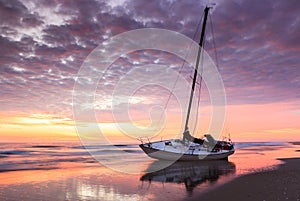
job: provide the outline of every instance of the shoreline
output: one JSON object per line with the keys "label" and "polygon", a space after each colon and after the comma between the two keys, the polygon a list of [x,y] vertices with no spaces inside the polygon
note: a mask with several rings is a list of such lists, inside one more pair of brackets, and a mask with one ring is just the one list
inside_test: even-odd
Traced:
{"label": "shoreline", "polygon": [[263,201],[290,200],[300,201],[300,194],[299,190],[300,182],[300,158],[279,158],[278,160],[285,162],[279,165],[276,169],[269,170],[265,170],[261,172],[257,172],[240,176],[233,180],[208,192],[199,195],[187,200],[203,200],[207,201],[224,200],[238,201],[242,200],[247,201],[259,200]]}

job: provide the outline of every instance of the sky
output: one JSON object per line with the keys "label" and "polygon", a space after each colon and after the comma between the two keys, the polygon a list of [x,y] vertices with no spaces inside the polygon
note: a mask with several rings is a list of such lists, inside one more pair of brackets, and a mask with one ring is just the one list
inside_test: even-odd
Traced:
{"label": "sky", "polygon": [[[112,37],[127,31],[145,28],[159,28],[177,32],[198,41],[199,34],[194,35],[206,5],[212,1],[190,0],[181,1],[177,0],[154,1],[142,0],[8,0],[0,0],[0,136],[3,141],[44,140],[78,140],[73,113],[72,93],[77,79],[77,75],[84,61],[94,49]],[[205,49],[217,65],[224,83],[227,101],[224,133],[230,133],[234,141],[293,141],[300,140],[300,37],[300,1],[296,0],[285,1],[281,0],[218,0],[210,11],[206,34]],[[112,99],[109,94],[124,75],[133,68],[149,64],[169,64],[175,71],[180,71],[182,61],[174,56],[164,52],[150,50],[133,52],[121,58],[114,63],[99,82],[95,93],[94,110],[97,121],[108,138],[115,141],[119,140],[137,142],[134,138],[123,133],[116,126],[111,111]],[[127,124],[133,123],[139,126],[146,126],[150,124],[149,113],[157,104],[164,105],[168,97],[168,91],[154,86],[143,86],[130,99],[130,113],[132,122],[117,122]],[[177,133],[183,117],[179,115],[177,99],[171,98],[168,108],[169,114],[164,128],[157,138],[166,135],[172,137],[172,132]],[[202,102],[200,130],[196,135],[206,131],[210,123],[211,110],[204,95]],[[192,74],[191,69],[184,68],[183,74],[187,81]],[[140,76],[147,75],[146,68]],[[207,89],[202,92],[207,95]]]}

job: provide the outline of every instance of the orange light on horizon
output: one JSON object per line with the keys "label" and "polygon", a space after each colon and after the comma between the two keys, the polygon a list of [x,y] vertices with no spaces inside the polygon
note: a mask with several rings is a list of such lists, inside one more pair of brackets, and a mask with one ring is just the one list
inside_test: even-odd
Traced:
{"label": "orange light on horizon", "polygon": [[[247,105],[231,105],[227,106],[227,114],[224,129],[224,134],[230,133],[232,140],[237,141],[300,141],[300,112],[295,112],[293,103],[271,103],[273,104]],[[58,140],[80,140],[75,125],[74,120],[70,118],[51,114],[35,113],[31,114],[5,113],[0,113],[0,135],[2,141],[45,141],[49,140],[53,141]],[[182,117],[178,115],[169,115],[166,122],[160,130],[154,127],[149,130],[147,126],[151,125],[149,119],[138,118],[133,122],[121,122],[117,123],[113,122],[84,122],[78,124],[83,125],[96,124],[101,130],[104,137],[116,143],[121,142],[137,142],[137,139],[141,136],[156,140],[180,137],[182,126]],[[199,128],[195,136],[199,137],[207,132],[210,119],[210,115],[206,116],[207,112],[205,108],[202,111],[204,116],[199,119]],[[131,124],[137,125],[138,130],[130,130]],[[148,132],[140,134],[143,129]]]}

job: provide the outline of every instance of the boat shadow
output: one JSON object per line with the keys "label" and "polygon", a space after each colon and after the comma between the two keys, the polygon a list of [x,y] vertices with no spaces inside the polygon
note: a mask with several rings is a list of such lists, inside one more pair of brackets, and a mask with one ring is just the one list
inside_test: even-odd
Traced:
{"label": "boat shadow", "polygon": [[[165,168],[167,161],[155,161],[149,165],[145,172],[149,172],[141,176],[140,181],[148,181],[149,183],[154,182],[171,183],[184,184],[187,192],[192,193],[195,187],[206,182],[210,183],[214,183],[222,176],[234,174],[236,170],[236,167],[234,163],[223,160],[216,161],[179,161],[174,163],[169,166]],[[165,167],[157,171],[150,171],[152,170],[156,170],[160,167]]]}

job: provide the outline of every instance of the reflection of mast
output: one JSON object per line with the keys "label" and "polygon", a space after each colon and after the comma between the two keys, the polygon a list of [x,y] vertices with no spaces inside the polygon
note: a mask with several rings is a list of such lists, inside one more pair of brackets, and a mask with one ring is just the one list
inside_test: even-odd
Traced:
{"label": "reflection of mast", "polygon": [[191,109],[194,92],[197,76],[199,64],[201,54],[203,46],[204,38],[205,34],[205,30],[207,19],[208,14],[210,7],[207,6],[204,11],[204,18],[202,26],[201,36],[199,44],[199,46],[196,63],[193,79],[192,87],[191,90],[189,103],[186,120],[185,127],[185,132],[188,128],[188,125]]}
{"label": "reflection of mast", "polygon": [[184,184],[187,192],[192,193],[195,187],[205,182],[209,182],[211,183],[217,181],[221,175],[226,175],[235,172],[235,165],[232,163],[227,161],[223,161],[214,161],[182,162],[176,162],[169,166],[165,168],[155,172],[151,172],[151,170],[156,169],[160,166],[163,166],[165,163],[162,161],[155,161],[150,165],[146,171],[150,172],[145,174],[139,179],[142,181],[156,182]]}

